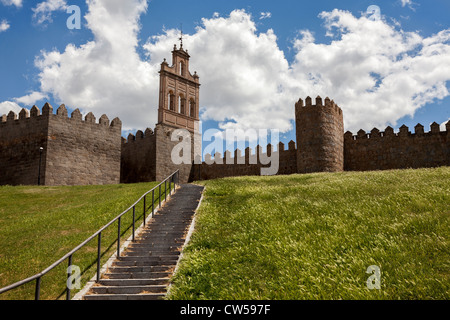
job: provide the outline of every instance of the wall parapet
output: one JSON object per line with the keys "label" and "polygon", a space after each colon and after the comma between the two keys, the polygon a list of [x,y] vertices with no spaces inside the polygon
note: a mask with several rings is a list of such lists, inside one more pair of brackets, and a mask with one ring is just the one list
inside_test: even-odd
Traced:
{"label": "wall parapet", "polygon": [[122,138],[122,144],[133,143],[134,143],[143,139],[155,138],[155,133],[153,129],[147,128],[144,133],[142,130],[135,131],[137,132],[135,134],[131,133],[128,134],[127,138]]}
{"label": "wall parapet", "polygon": [[369,132],[367,132],[361,128],[356,135],[349,131],[344,134],[344,138],[345,142],[349,142],[359,140],[365,140],[385,138],[400,137],[409,137],[411,138],[425,136],[441,134],[450,134],[450,120],[446,124],[446,130],[441,131],[438,123],[434,122],[430,125],[430,131],[426,132],[424,130],[424,126],[419,123],[414,127],[414,133],[410,131],[406,125],[402,125],[397,133],[395,133],[393,128],[389,125],[384,131],[380,131],[378,128],[374,128]]}
{"label": "wall parapet", "polygon": [[215,164],[261,164],[260,159],[261,158],[265,159],[274,155],[278,152],[280,158],[284,155],[289,153],[296,152],[295,142],[292,139],[288,144],[288,149],[285,149],[285,143],[279,142],[276,151],[273,145],[269,143],[266,147],[266,152],[262,152],[262,147],[258,144],[254,149],[249,147],[245,148],[244,152],[238,148],[237,148],[232,152],[228,150],[225,151],[223,157],[220,152],[216,152],[214,156],[208,153],[204,155],[205,161],[201,162],[206,165]]}
{"label": "wall parapet", "polygon": [[13,111],[9,111],[8,115],[2,115],[1,119],[0,126],[8,125],[12,123],[16,123],[22,121],[26,121],[33,118],[54,116],[63,119],[67,119],[75,121],[79,121],[83,123],[89,123],[96,124],[101,126],[110,127],[117,127],[121,128],[122,124],[121,120],[116,117],[110,122],[108,117],[104,114],[100,117],[98,122],[96,122],[96,118],[92,112],[89,112],[86,116],[85,114],[84,121],[82,115],[79,109],[75,109],[71,114],[70,119],[65,104],[60,105],[55,114],[53,112],[53,107],[49,103],[45,103],[42,109],[42,114],[40,109],[35,105],[29,110],[25,108],[22,108],[18,115]]}
{"label": "wall parapet", "polygon": [[306,96],[305,103],[301,98],[295,103],[295,107],[298,112],[306,111],[307,110],[313,108],[327,108],[332,109],[339,114],[342,114],[342,111],[340,107],[332,100],[328,97],[325,98],[324,103],[321,97],[317,96],[315,100],[315,104],[312,104],[312,99],[310,96]]}

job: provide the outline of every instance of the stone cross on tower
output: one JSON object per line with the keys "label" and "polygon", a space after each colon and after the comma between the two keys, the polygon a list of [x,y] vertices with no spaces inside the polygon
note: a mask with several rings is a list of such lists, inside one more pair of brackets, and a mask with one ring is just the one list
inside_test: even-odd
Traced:
{"label": "stone cross on tower", "polygon": [[182,23],[181,25],[181,29],[180,27],[181,31],[181,35],[179,39],[180,41],[180,49],[182,49],[183,45],[183,36]]}

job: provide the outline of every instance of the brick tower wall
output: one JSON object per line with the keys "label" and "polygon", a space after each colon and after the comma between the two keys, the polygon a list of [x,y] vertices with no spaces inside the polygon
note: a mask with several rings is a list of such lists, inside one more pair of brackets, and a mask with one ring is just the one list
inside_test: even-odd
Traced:
{"label": "brick tower wall", "polygon": [[344,170],[344,137],[343,114],[341,109],[332,101],[327,97],[324,105],[320,97],[316,97],[316,104],[312,106],[312,99],[307,96],[304,106],[301,98],[295,105],[297,151],[297,167],[298,173],[323,172],[339,172]]}

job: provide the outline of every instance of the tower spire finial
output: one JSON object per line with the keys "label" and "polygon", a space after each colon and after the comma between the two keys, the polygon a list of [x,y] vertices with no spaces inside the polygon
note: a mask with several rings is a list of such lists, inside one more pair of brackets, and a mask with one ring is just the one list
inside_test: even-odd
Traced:
{"label": "tower spire finial", "polygon": [[181,33],[181,35],[179,39],[180,41],[180,49],[182,49],[183,45],[183,35],[182,22],[180,25]]}

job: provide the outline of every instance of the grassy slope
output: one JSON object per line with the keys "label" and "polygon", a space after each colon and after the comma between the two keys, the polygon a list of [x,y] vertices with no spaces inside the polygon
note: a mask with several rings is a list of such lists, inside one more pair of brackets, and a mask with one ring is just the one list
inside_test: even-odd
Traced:
{"label": "grassy slope", "polygon": [[[31,187],[27,186],[15,187],[4,186],[0,188],[0,287],[6,286],[40,272],[71,250],[131,205],[143,194],[157,184],[156,182],[125,185],[59,187]],[[67,264],[64,263],[42,279],[42,288],[41,299],[65,298],[64,294]],[[89,246],[74,255],[72,264],[80,266],[82,273],[82,285],[88,281],[95,273],[95,269],[86,270],[91,266],[96,267],[97,239],[90,242]],[[103,255],[103,264],[116,248],[114,244],[117,238],[117,222],[102,234],[102,252],[109,248],[109,252]],[[34,297],[34,289],[35,281],[29,284],[5,294],[0,295],[0,299],[28,299]],[[123,239],[130,234],[130,226],[132,222],[132,212],[123,217],[122,226]],[[136,208],[136,227],[142,223],[142,215],[143,209],[142,204]],[[147,201],[148,206],[152,201]]]}
{"label": "grassy slope", "polygon": [[[203,182],[207,187],[197,218],[196,230],[187,249],[179,271],[175,276],[170,298],[175,299],[450,299],[449,207],[450,199],[450,166],[436,169],[404,170],[373,172],[354,172],[263,177],[243,177],[222,179]],[[367,277],[366,270],[371,264],[381,267],[381,290],[369,290],[366,285]]]}

